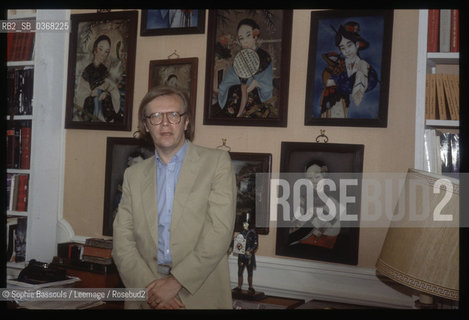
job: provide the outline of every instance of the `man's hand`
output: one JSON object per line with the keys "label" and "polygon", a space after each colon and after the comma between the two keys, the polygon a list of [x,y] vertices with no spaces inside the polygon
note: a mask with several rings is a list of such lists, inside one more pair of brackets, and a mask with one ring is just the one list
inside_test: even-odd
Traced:
{"label": "man's hand", "polygon": [[168,278],[162,279],[158,279],[154,281],[146,287],[148,294],[148,302],[151,307],[155,309],[177,309],[186,307],[176,295],[182,287],[180,283],[172,275]]}

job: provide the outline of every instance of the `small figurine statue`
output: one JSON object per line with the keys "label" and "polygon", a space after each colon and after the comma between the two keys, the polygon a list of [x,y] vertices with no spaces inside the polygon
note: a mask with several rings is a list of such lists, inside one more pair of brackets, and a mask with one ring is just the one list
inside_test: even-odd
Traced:
{"label": "small figurine statue", "polygon": [[256,293],[252,285],[253,281],[253,271],[256,266],[255,256],[255,252],[258,247],[258,235],[254,229],[249,229],[249,213],[245,213],[245,218],[243,224],[243,229],[235,238],[233,242],[233,252],[238,254],[238,287],[233,289],[234,292],[241,293],[241,289],[243,282],[243,274],[245,267],[247,268],[248,278],[248,294],[253,295]]}

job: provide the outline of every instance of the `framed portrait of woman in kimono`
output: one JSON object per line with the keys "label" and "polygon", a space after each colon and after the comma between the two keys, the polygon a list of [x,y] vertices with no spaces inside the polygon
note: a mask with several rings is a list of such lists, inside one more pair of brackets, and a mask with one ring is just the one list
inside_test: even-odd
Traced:
{"label": "framed portrait of woman in kimono", "polygon": [[88,14],[71,14],[71,33],[70,37],[65,128],[80,129],[111,130],[131,131],[131,123],[133,94],[137,21],[138,15],[137,11],[122,11],[118,12],[104,12]]}
{"label": "framed portrait of woman in kimono", "polygon": [[292,19],[292,10],[210,10],[207,40],[206,80],[205,91],[204,125],[270,126],[287,127],[287,118]]}
{"label": "framed portrait of woman in kimono", "polygon": [[195,113],[197,90],[197,81],[198,59],[196,56],[191,58],[179,58],[173,59],[171,58],[163,60],[151,60],[149,70],[149,80],[148,87],[149,91],[153,87],[163,85],[174,87],[184,92],[189,100],[189,107],[192,115],[191,122],[195,124]]}
{"label": "framed portrait of woman in kimono", "polygon": [[311,22],[305,108],[305,125],[351,126],[374,127],[387,127],[388,96],[389,90],[393,14],[393,10],[329,10],[327,11],[312,11],[311,16]]}

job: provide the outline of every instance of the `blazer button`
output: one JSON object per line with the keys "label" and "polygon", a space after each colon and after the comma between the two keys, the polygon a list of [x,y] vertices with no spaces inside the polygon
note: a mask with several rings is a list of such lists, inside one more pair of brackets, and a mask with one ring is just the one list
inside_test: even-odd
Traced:
{"label": "blazer button", "polygon": [[153,258],[154,261],[157,261],[157,257],[155,255]]}

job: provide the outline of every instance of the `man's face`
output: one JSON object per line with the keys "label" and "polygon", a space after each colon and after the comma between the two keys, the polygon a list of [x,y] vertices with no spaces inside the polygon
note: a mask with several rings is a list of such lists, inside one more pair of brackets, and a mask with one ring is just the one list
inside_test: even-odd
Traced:
{"label": "man's face", "polygon": [[[156,149],[160,152],[170,153],[179,149],[183,145],[185,140],[184,133],[188,126],[189,120],[186,115],[182,116],[179,124],[170,124],[166,115],[165,115],[162,122],[158,125],[152,125],[148,119],[145,120],[145,128],[147,132],[149,132],[152,138]],[[148,116],[151,114],[158,112],[162,113],[167,112],[177,112],[181,114],[184,113],[183,101],[178,95],[165,95],[164,96],[160,96],[152,100],[145,108],[145,115]]]}

